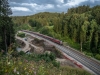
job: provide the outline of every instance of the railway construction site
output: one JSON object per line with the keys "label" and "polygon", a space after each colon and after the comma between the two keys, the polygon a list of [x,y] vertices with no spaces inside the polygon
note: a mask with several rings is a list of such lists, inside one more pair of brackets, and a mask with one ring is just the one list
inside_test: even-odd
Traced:
{"label": "railway construction site", "polygon": [[[41,54],[46,53],[50,54],[51,52],[55,54],[56,58],[56,62],[57,60],[59,62],[61,66],[65,66],[66,65],[76,68],[83,68],[76,65],[75,65],[74,61],[73,63],[70,59],[67,58],[69,57],[65,57],[62,52],[58,51],[60,50],[58,49],[54,46],[50,44],[51,43],[44,41],[46,40],[38,39],[36,38],[27,34],[24,38],[16,37],[21,39],[20,40],[16,39],[18,40],[16,41],[18,45],[19,43],[19,47],[21,48],[21,50],[27,53],[32,53]],[[27,47],[25,51],[25,48],[27,46],[29,47]]]}
{"label": "railway construction site", "polygon": [[[91,58],[86,56],[86,55],[83,54],[68,46],[69,47],[61,45],[60,42],[58,45],[58,39],[56,43],[55,43],[54,38],[53,40],[50,36],[50,40],[48,37],[47,39],[43,37],[45,36],[45,35],[37,33],[35,33],[31,31],[18,31],[24,33],[31,36],[31,37],[38,38],[40,40],[44,40],[46,42],[50,44],[49,46],[52,45],[53,46],[54,46],[56,50],[58,50],[61,54],[63,58],[60,58],[60,61],[59,61],[62,65],[61,61],[62,62],[61,60],[63,59],[67,59],[66,60],[71,62],[71,63],[75,65],[72,67],[76,67],[87,70],[88,71],[93,74],[98,75],[99,75],[100,71],[99,72],[100,68],[99,70],[100,66],[99,68],[100,64],[98,61],[97,61]],[[24,40],[28,41],[27,35],[24,39],[26,39]],[[28,48],[26,51],[22,50],[25,52],[29,52]],[[43,53],[45,53],[45,50],[43,50]],[[27,42],[26,44],[26,45],[30,43]],[[44,49],[43,45],[42,48],[43,49]],[[50,52],[49,50],[49,52],[47,51],[49,54]],[[29,44],[31,45],[32,45],[34,44]],[[39,51],[41,53],[38,49],[37,51]]]}

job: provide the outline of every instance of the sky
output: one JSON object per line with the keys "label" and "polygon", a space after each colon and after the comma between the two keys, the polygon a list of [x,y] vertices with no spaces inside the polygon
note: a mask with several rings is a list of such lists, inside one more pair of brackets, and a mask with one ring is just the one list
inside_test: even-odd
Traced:
{"label": "sky", "polygon": [[11,8],[13,13],[12,16],[22,16],[31,15],[42,12],[67,12],[68,9],[74,7],[76,7],[82,5],[90,5],[91,7],[96,5],[100,5],[100,0],[8,0],[9,2],[9,4]]}

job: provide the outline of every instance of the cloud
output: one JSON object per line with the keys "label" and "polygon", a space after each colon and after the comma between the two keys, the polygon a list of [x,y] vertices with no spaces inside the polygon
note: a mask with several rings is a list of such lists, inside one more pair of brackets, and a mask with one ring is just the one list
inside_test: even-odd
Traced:
{"label": "cloud", "polygon": [[54,0],[9,0],[9,2],[13,2],[20,3],[36,3],[40,5],[41,4],[56,4],[56,1]]}
{"label": "cloud", "polygon": [[54,8],[54,5],[50,4],[45,4],[47,5],[36,5],[38,6],[34,9],[38,10],[41,10],[50,9]]}
{"label": "cloud", "polygon": [[84,5],[82,4],[86,5],[90,5],[92,7],[96,5],[100,5],[100,0],[87,0],[87,1],[80,3],[80,5]]}
{"label": "cloud", "polygon": [[[81,4],[82,3],[87,2],[88,5],[91,5],[91,3],[94,3],[98,1],[100,2],[100,0],[68,0],[68,2],[64,5],[67,6],[65,5],[69,6],[67,5],[72,6],[76,6]],[[88,2],[89,2],[89,3],[88,4]],[[83,5],[84,5],[84,4],[83,3]]]}
{"label": "cloud", "polygon": [[11,7],[12,11],[30,11],[28,8],[22,7]]}
{"label": "cloud", "polygon": [[36,7],[38,5],[35,3],[24,3],[20,4],[23,6],[27,6]]}
{"label": "cloud", "polygon": [[86,0],[68,0],[68,2],[62,6],[70,6],[68,7],[76,6],[83,2],[88,1]]}
{"label": "cloud", "polygon": [[64,0],[56,0],[56,2],[60,4],[60,3],[64,3]]}
{"label": "cloud", "polygon": [[7,0],[10,2],[14,2],[19,3],[28,2],[30,0]]}
{"label": "cloud", "polygon": [[75,7],[79,5],[83,2],[86,2],[88,0],[67,0],[67,2],[62,4],[57,4],[56,6],[61,9],[62,8],[66,8],[64,9],[68,8]]}
{"label": "cloud", "polygon": [[29,6],[37,10],[41,10],[54,8],[54,5],[50,4],[48,4],[42,5],[44,4],[40,5],[39,5],[35,3],[22,3],[21,5],[25,6]]}
{"label": "cloud", "polygon": [[[12,5],[11,9],[12,9],[13,12],[13,15],[15,15],[18,14],[19,15],[18,13],[19,13],[19,11],[24,11],[24,14],[21,15],[25,15],[28,14],[28,13],[25,14],[25,12],[30,12],[31,11],[31,13],[29,13],[31,15],[34,14],[34,13],[43,12],[50,9],[54,9],[54,5],[53,4],[41,4],[41,5],[35,3],[16,3],[16,2],[11,2],[11,4],[15,4],[19,6],[14,6]],[[20,6],[20,7],[19,7]],[[16,11],[16,12],[15,12]]]}
{"label": "cloud", "polygon": [[13,2],[9,2],[12,4],[17,4],[19,3]]}
{"label": "cloud", "polygon": [[[68,8],[75,7],[81,5],[89,5],[91,6],[98,5],[99,3],[100,6],[99,1],[100,3],[100,0],[67,0],[67,2],[63,4],[57,4],[56,6],[59,8]],[[98,1],[98,2],[97,3],[97,1]]]}
{"label": "cloud", "polygon": [[21,16],[21,13],[20,12],[24,11],[22,12],[24,12],[24,14],[22,13],[23,16],[24,15],[30,14],[28,15],[33,14],[35,14],[41,12],[46,12],[44,11],[49,12],[66,12],[69,8],[74,7],[76,7],[82,5],[90,5],[91,6],[100,5],[100,0],[9,0],[10,5],[12,10],[13,10],[13,15],[17,15],[18,14],[19,15],[18,13],[20,13],[20,14]]}
{"label": "cloud", "polygon": [[90,0],[90,2],[95,3],[96,1],[100,1],[100,0]]}

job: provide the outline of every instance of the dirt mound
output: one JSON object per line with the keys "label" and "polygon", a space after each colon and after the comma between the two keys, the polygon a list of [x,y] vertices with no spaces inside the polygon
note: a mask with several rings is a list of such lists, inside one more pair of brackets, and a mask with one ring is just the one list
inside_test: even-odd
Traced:
{"label": "dirt mound", "polygon": [[36,39],[32,40],[32,44],[38,46],[44,46],[44,40],[40,40],[35,38]]}

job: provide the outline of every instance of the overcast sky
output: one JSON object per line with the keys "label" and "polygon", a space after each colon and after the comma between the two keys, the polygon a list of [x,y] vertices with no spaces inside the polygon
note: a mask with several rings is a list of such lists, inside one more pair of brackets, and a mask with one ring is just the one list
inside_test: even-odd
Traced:
{"label": "overcast sky", "polygon": [[90,5],[91,6],[100,5],[100,0],[9,0],[9,3],[13,13],[12,15],[16,16],[20,16],[31,15],[41,12],[67,12],[67,9],[72,7],[76,7],[82,5]]}

